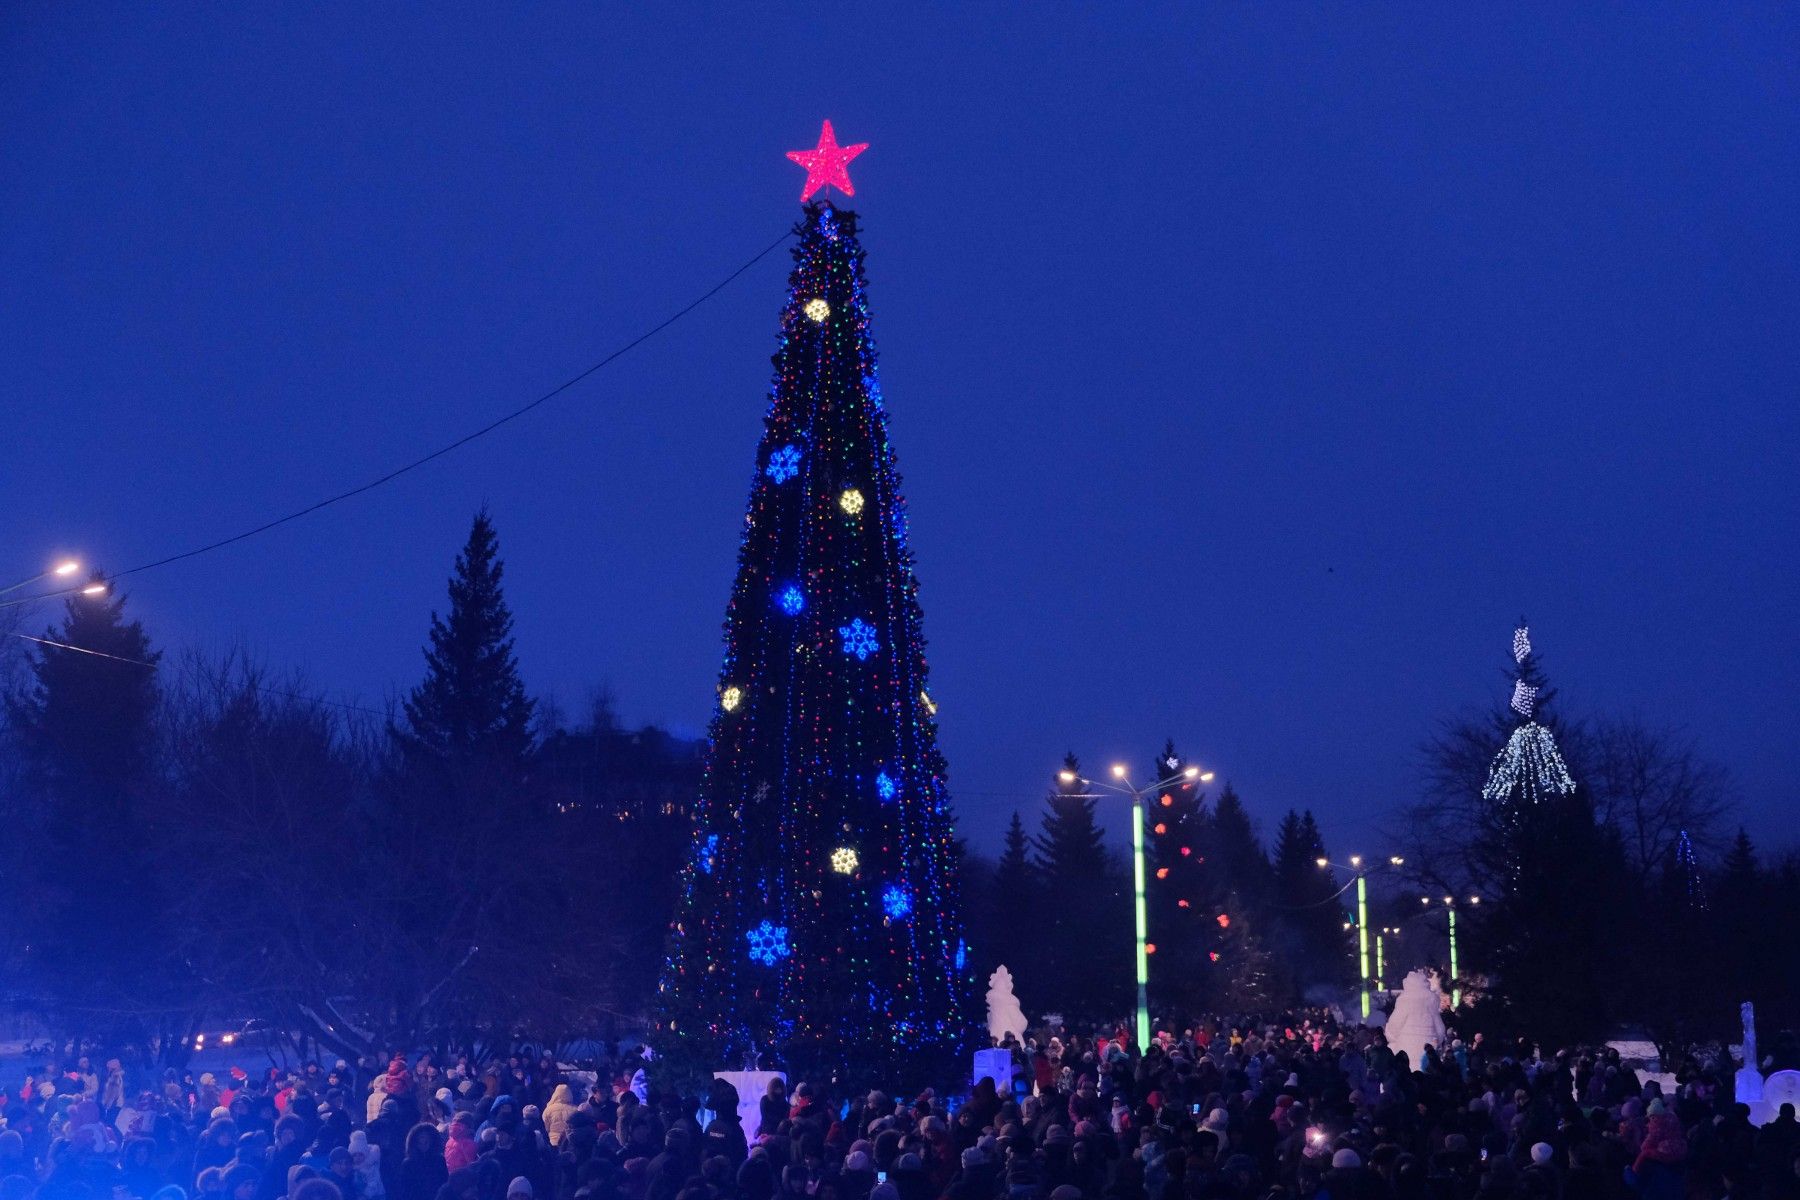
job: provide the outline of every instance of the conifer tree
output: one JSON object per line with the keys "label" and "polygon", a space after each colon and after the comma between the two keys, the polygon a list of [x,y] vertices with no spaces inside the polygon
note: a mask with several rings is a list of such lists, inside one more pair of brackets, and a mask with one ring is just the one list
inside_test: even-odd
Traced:
{"label": "conifer tree", "polygon": [[157,669],[160,658],[140,622],[125,617],[125,595],[69,596],[61,627],[44,630],[44,641],[31,661],[31,688],[7,704],[21,754],[22,782],[31,811],[18,814],[14,837],[31,823],[41,832],[43,852],[24,865],[27,877],[15,895],[14,917],[27,928],[27,967],[45,990],[76,1012],[87,1008],[86,1029],[139,1037],[145,1032],[101,1024],[130,1005],[152,1001],[158,942],[141,934],[163,907],[151,852],[160,833],[155,822]]}
{"label": "conifer tree", "polygon": [[[404,721],[389,727],[399,754],[380,787],[375,826],[380,850],[390,856],[362,886],[371,910],[381,912],[392,934],[384,943],[384,964],[393,982],[370,1020],[375,1028],[407,1029],[432,1007],[439,1018],[450,1012],[490,1011],[495,999],[520,986],[515,955],[527,942],[517,930],[531,920],[540,952],[572,958],[576,952],[597,955],[601,937],[569,919],[573,909],[562,861],[573,848],[547,835],[542,791],[531,777],[532,713],[514,654],[512,616],[502,591],[503,568],[494,527],[485,509],[477,512],[448,582],[449,611],[431,614],[424,677],[403,701]],[[455,881],[455,904],[415,879],[422,862],[439,878]],[[561,980],[580,977],[573,965],[558,973]]]}
{"label": "conifer tree", "polygon": [[995,868],[990,906],[993,911],[996,944],[991,947],[990,959],[1007,966],[1015,980],[1022,980],[1027,995],[1036,982],[1040,943],[1039,873],[1031,857],[1031,843],[1019,813],[1015,809],[1005,833],[1002,854]]}
{"label": "conifer tree", "polygon": [[1275,915],[1272,946],[1294,987],[1303,994],[1309,987],[1343,985],[1355,975],[1342,926],[1344,908],[1337,898],[1339,884],[1332,869],[1317,864],[1329,856],[1311,810],[1301,814],[1290,809],[1283,819],[1277,835],[1271,885]]}
{"label": "conifer tree", "polygon": [[1229,939],[1223,921],[1249,916],[1245,908],[1260,908],[1268,891],[1268,862],[1255,836],[1252,822],[1235,790],[1226,782],[1210,812],[1203,814],[1198,822],[1197,857],[1201,864],[1199,895],[1194,899],[1200,923],[1199,953],[1212,968],[1208,988],[1212,1001],[1222,1004],[1229,977],[1224,969],[1229,960],[1224,952]]}
{"label": "conifer tree", "polygon": [[532,743],[531,722],[533,708],[519,674],[512,636],[513,619],[502,590],[504,567],[498,555],[498,538],[485,507],[474,516],[467,542],[458,557],[448,587],[450,606],[446,617],[433,611],[426,654],[426,675],[403,702],[406,722],[400,736],[408,750],[448,762],[488,764],[521,772]]}
{"label": "conifer tree", "polygon": [[1470,909],[1463,967],[1490,973],[1499,981],[1492,998],[1515,1027],[1555,1041],[1576,1041],[1600,1033],[1616,1015],[1620,989],[1611,974],[1621,950],[1606,914],[1618,896],[1632,892],[1616,832],[1599,823],[1590,799],[1571,774],[1539,709],[1549,690],[1536,668],[1528,631],[1522,624],[1513,635],[1513,653],[1518,669],[1510,704],[1514,729],[1492,763],[1481,793],[1490,814],[1475,850],[1492,885],[1479,908]]}
{"label": "conifer tree", "polygon": [[1262,918],[1235,892],[1228,892],[1215,920],[1218,931],[1215,953],[1219,980],[1218,999],[1222,1010],[1233,1013],[1266,1013],[1283,1003],[1291,993],[1291,983],[1261,933]]}
{"label": "conifer tree", "polygon": [[1716,896],[1716,935],[1724,948],[1721,990],[1729,996],[1756,999],[1765,994],[1772,981],[1760,967],[1760,960],[1766,952],[1766,931],[1771,907],[1768,880],[1759,864],[1756,848],[1741,825],[1720,868]]}
{"label": "conifer tree", "polygon": [[1035,848],[1043,892],[1044,961],[1041,982],[1049,992],[1047,999],[1070,1016],[1108,1018],[1124,1011],[1132,979],[1129,898],[1108,857],[1095,815],[1095,801],[1079,782],[1080,762],[1072,751],[1065,757],[1064,770],[1078,781],[1058,784],[1049,794]]}
{"label": "conifer tree", "polygon": [[1146,817],[1148,934],[1157,951],[1150,963],[1149,988],[1153,1008],[1168,1005],[1195,1012],[1202,1000],[1210,965],[1206,955],[1210,943],[1207,872],[1202,849],[1205,837],[1204,795],[1198,779],[1181,778],[1188,765],[1169,739],[1151,766],[1151,779],[1172,781],[1150,798]]}
{"label": "conifer tree", "polygon": [[1260,907],[1268,895],[1270,867],[1248,812],[1228,781],[1214,805],[1209,824],[1207,864],[1223,892],[1235,893],[1238,906]]}
{"label": "conifer tree", "polygon": [[1720,880],[1720,891],[1722,896],[1729,894],[1749,895],[1755,891],[1760,878],[1760,870],[1754,845],[1744,828],[1740,826],[1722,865]]}

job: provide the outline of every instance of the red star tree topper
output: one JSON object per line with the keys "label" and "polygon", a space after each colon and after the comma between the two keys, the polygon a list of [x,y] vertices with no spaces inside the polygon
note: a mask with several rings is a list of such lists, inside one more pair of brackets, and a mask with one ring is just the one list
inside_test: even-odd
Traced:
{"label": "red star tree topper", "polygon": [[791,150],[786,157],[808,170],[801,198],[803,203],[811,198],[820,189],[828,187],[836,188],[848,196],[855,194],[847,170],[848,163],[869,147],[867,143],[843,146],[838,145],[830,120],[824,120],[818,146],[812,150]]}

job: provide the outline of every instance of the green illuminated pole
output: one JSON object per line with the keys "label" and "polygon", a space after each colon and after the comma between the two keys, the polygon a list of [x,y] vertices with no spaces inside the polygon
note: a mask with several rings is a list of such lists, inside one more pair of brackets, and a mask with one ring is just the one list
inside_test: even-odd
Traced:
{"label": "green illuminated pole", "polygon": [[1357,916],[1359,951],[1359,968],[1361,979],[1361,1015],[1366,1020],[1371,1013],[1369,944],[1367,921],[1366,876],[1360,866],[1357,870]]}
{"label": "green illuminated pole", "polygon": [[1134,789],[1132,822],[1134,889],[1137,1042],[1140,1054],[1148,1048],[1150,1037],[1150,1020],[1147,1001],[1147,930],[1146,871],[1144,845],[1144,806],[1142,793]]}
{"label": "green illuminated pole", "polygon": [[1460,978],[1458,958],[1456,919],[1456,905],[1447,904],[1448,918],[1450,969],[1453,983],[1452,1006],[1454,1008],[1460,1005],[1460,988],[1454,986],[1456,980]]}
{"label": "green illuminated pole", "polygon": [[1375,973],[1376,987],[1378,991],[1385,991],[1385,973],[1384,944],[1383,933],[1377,932],[1375,939],[1375,946],[1376,960]]}

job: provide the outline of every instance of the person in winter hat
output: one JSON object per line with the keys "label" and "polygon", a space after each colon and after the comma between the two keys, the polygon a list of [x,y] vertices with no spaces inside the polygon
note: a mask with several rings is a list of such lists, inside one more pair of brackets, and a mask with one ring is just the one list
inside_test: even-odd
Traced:
{"label": "person in winter hat", "polygon": [[1224,1108],[1213,1108],[1199,1125],[1201,1129],[1214,1135],[1217,1141],[1216,1156],[1223,1160],[1230,1142],[1228,1131],[1229,1117]]}
{"label": "person in winter hat", "polygon": [[227,1200],[252,1200],[261,1182],[261,1177],[256,1168],[247,1164],[238,1164],[226,1171],[223,1182],[223,1194]]}
{"label": "person in winter hat", "polygon": [[446,1131],[444,1158],[447,1170],[451,1173],[473,1166],[479,1155],[474,1135],[475,1129],[475,1116],[469,1112],[459,1112],[451,1120]]}
{"label": "person in winter hat", "polygon": [[348,1149],[361,1193],[365,1200],[378,1200],[386,1195],[381,1169],[382,1151],[380,1146],[371,1143],[366,1131],[359,1129],[351,1132],[348,1141]]}
{"label": "person in winter hat", "polygon": [[734,1085],[726,1080],[714,1080],[709,1090],[706,1108],[715,1114],[713,1120],[707,1124],[703,1140],[703,1156],[709,1158],[717,1156],[726,1159],[734,1172],[748,1156],[748,1144],[739,1114],[740,1094]]}
{"label": "person in winter hat", "polygon": [[1687,1139],[1677,1116],[1665,1110],[1662,1100],[1652,1100],[1647,1110],[1644,1135],[1638,1153],[1626,1174],[1627,1183],[1645,1200],[1679,1200],[1685,1193],[1685,1165],[1688,1153]]}
{"label": "person in winter hat", "polygon": [[365,1101],[365,1124],[374,1121],[380,1116],[382,1105],[390,1096],[385,1089],[386,1076],[378,1075],[370,1082],[370,1089]]}
{"label": "person in winter hat", "polygon": [[235,1158],[238,1133],[234,1122],[227,1119],[213,1119],[201,1136],[195,1150],[191,1167],[192,1179],[196,1180],[201,1172],[211,1167],[228,1168]]}
{"label": "person in winter hat", "polygon": [[436,1200],[439,1190],[448,1182],[448,1169],[443,1148],[444,1136],[434,1125],[420,1123],[408,1132],[403,1145],[403,1155],[394,1179],[390,1200]]}

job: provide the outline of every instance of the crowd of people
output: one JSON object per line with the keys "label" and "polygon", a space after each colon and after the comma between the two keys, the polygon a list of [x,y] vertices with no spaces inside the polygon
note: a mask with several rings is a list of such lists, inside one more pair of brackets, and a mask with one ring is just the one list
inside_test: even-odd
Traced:
{"label": "crowd of people", "polygon": [[0,1200],[1288,1200],[1800,1200],[1800,1127],[1790,1106],[1758,1129],[1730,1093],[1730,1062],[1682,1064],[1671,1092],[1641,1078],[1614,1053],[1488,1046],[1478,1037],[1410,1062],[1380,1034],[1315,1012],[1262,1021],[1203,1022],[1177,1036],[1165,1032],[1141,1055],[1117,1032],[1085,1037],[1058,1028],[1013,1045],[1014,1081],[910,1096],[775,1079],[764,1096],[743,1098],[722,1079],[703,1094],[657,1090],[635,1057],[580,1073],[530,1055],[479,1065],[394,1055],[389,1064],[190,1074],[163,1071],[151,1087],[131,1088],[118,1061],[31,1072],[0,1109]]}

